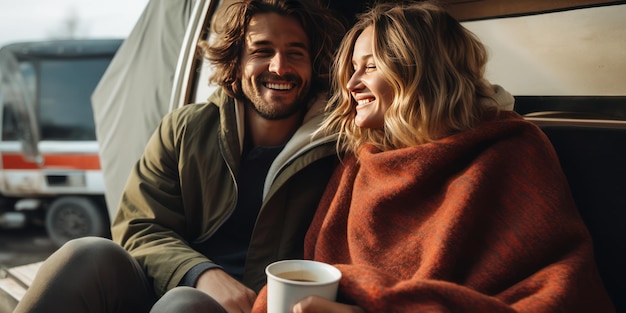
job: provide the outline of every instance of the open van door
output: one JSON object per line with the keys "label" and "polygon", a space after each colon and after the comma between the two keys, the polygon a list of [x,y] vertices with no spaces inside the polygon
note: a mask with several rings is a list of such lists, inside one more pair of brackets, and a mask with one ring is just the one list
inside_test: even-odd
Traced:
{"label": "open van door", "polygon": [[187,40],[186,33],[197,29],[196,20],[207,13],[201,10],[204,4],[219,1],[193,0],[150,0],[132,31],[120,47],[93,93],[91,99],[99,145],[99,152],[105,187],[106,191],[105,195],[109,217],[113,220],[127,177],[132,167],[140,156],[147,141],[163,116],[169,111],[171,95],[176,88],[173,83],[183,45]]}

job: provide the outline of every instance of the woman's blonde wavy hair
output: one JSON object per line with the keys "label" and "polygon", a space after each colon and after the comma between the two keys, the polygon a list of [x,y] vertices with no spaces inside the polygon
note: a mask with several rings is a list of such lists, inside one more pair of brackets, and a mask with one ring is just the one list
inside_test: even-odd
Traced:
{"label": "woman's blonde wavy hair", "polygon": [[[482,43],[441,7],[430,1],[407,4],[390,3],[377,5],[367,12],[360,15],[358,21],[344,36],[332,66],[332,97],[326,108],[327,117],[315,134],[338,134],[337,148],[341,151],[358,152],[358,148],[365,144],[372,144],[383,151],[414,146],[430,142],[473,127],[487,108],[479,104],[478,98],[492,96],[492,89],[483,76],[488,54]],[[384,129],[373,129],[361,128],[355,125],[356,104],[346,87],[354,72],[352,58],[355,41],[367,26],[373,26],[373,53],[377,69],[394,89],[394,99],[384,118]]]}

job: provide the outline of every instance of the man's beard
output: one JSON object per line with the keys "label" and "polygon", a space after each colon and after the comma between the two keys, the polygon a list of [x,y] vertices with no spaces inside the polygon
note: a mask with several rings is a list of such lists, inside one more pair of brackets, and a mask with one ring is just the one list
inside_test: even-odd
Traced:
{"label": "man's beard", "polygon": [[[300,112],[306,107],[311,95],[309,95],[311,88],[310,84],[305,85],[294,100],[287,105],[282,105],[278,107],[272,103],[267,101],[261,95],[257,87],[265,88],[262,81],[267,81],[269,76],[274,74],[269,74],[258,77],[253,86],[242,84],[243,95],[249,99],[245,102],[263,118],[269,120],[280,120],[288,118]],[[298,77],[294,75],[288,75],[278,78],[278,77],[274,80],[283,80],[293,82],[298,86],[302,86],[302,80]],[[271,99],[270,101],[280,102],[283,100],[278,97],[275,99]]]}

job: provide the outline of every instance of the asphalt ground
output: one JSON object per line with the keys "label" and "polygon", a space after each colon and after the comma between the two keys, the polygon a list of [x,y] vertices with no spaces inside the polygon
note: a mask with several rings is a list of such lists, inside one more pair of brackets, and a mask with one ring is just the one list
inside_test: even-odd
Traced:
{"label": "asphalt ground", "polygon": [[54,252],[57,248],[48,237],[43,226],[35,225],[30,225],[19,229],[4,229],[0,228],[0,267],[11,267],[33,263],[45,260],[50,255]]}

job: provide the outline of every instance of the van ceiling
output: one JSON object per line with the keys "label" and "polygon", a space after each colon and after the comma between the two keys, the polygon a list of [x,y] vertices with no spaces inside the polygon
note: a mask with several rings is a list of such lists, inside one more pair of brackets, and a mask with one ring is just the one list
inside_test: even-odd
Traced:
{"label": "van ceiling", "polygon": [[[523,15],[564,10],[583,7],[623,3],[625,1],[593,0],[554,0],[550,1],[542,0],[519,0],[515,1],[507,0],[439,0],[439,3],[443,5],[454,17],[462,21],[477,20],[482,19],[511,16]],[[352,16],[356,12],[360,12],[377,0],[344,0],[340,1],[332,0],[328,0],[329,6],[340,12],[345,16]],[[396,0],[399,3],[404,0]]]}

